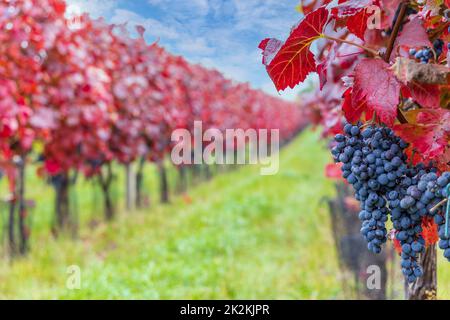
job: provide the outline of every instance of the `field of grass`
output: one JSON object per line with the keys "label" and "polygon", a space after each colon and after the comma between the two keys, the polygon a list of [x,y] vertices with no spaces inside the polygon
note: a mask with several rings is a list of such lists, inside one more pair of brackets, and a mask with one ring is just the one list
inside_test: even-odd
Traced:
{"label": "field of grass", "polygon": [[[324,178],[323,167],[330,159],[317,134],[307,131],[281,151],[279,175],[272,176],[260,176],[258,167],[249,166],[218,175],[212,180],[191,189],[188,195],[178,197],[168,206],[154,204],[150,209],[137,212],[122,212],[112,224],[88,224],[93,218],[101,222],[101,194],[85,183],[78,186],[76,191],[81,227],[79,240],[53,238],[47,230],[52,218],[52,190],[36,178],[30,181],[29,195],[37,201],[33,226],[36,230],[32,240],[32,251],[30,256],[11,263],[4,259],[0,260],[0,298],[51,299],[59,298],[66,299],[231,299],[331,299],[342,298],[341,282],[330,230],[327,208],[322,199],[333,194],[333,184]],[[66,285],[67,267],[77,265],[81,270],[81,290],[69,290]],[[439,278],[441,298],[450,298],[450,291],[444,285],[450,283],[450,266],[441,263]],[[146,186],[155,194],[156,182],[152,169],[148,169]],[[119,182],[116,192],[121,192]]]}

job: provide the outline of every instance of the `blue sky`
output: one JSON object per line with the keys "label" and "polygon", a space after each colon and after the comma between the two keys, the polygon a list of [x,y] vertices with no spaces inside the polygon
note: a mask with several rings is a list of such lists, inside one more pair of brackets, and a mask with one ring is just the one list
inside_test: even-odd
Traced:
{"label": "blue sky", "polygon": [[211,68],[216,68],[232,79],[243,82],[250,82],[253,87],[262,89],[269,93],[288,99],[293,99],[295,92],[289,91],[278,94],[266,73],[261,61],[260,51],[257,47],[260,41],[267,37],[276,37],[282,39],[287,37],[292,26],[296,24],[300,18],[300,14],[294,9],[299,0],[116,0],[68,0],[69,10],[89,12],[93,17],[105,17],[110,23],[120,23],[127,22],[131,29],[136,24],[146,27],[146,38],[150,43],[159,38],[159,43],[168,49],[171,53],[182,55],[192,62],[199,63]]}

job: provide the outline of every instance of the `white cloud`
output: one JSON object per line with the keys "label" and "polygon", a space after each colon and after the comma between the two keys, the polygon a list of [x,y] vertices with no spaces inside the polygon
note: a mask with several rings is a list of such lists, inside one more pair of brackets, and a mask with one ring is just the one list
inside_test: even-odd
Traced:
{"label": "white cloud", "polygon": [[85,12],[89,13],[91,17],[95,18],[108,16],[112,10],[118,6],[118,0],[66,0],[67,7],[69,11],[76,13],[85,13]]}
{"label": "white cloud", "polygon": [[215,48],[212,47],[208,45],[207,40],[204,38],[189,38],[187,39],[183,39],[178,43],[177,44],[177,48],[180,52],[184,52],[191,55],[198,55],[202,56],[207,55],[211,55],[215,53],[216,52]]}
{"label": "white cloud", "polygon": [[149,18],[145,18],[134,12],[128,10],[122,9],[116,9],[113,16],[110,21],[111,23],[118,24],[128,23],[131,26],[142,25],[146,30],[146,35],[152,36],[156,38],[165,39],[175,40],[180,38],[180,34],[178,30],[174,27],[163,23],[155,19]]}
{"label": "white cloud", "polygon": [[269,80],[269,81],[258,87],[265,92],[273,96],[287,100],[294,101],[298,98],[299,89],[291,89],[289,88],[282,92],[277,92],[277,91],[273,83]]}
{"label": "white cloud", "polygon": [[236,8],[236,17],[237,23],[236,28],[242,30],[261,30],[261,31],[271,35],[271,37],[282,37],[289,33],[289,31],[293,25],[292,21],[286,17],[296,17],[300,18],[300,14],[293,10],[298,3],[298,0],[281,1],[277,0],[232,0]]}
{"label": "white cloud", "polygon": [[150,5],[158,7],[165,11],[169,12],[178,16],[183,15],[185,16],[186,14],[190,15],[203,16],[207,15],[209,11],[209,4],[208,0],[189,0],[191,1],[185,0],[146,0]]}

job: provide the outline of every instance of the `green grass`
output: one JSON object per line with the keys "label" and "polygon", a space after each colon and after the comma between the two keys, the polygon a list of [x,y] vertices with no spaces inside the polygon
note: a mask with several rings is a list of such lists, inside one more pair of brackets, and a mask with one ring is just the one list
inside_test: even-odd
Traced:
{"label": "green grass", "polygon": [[[145,211],[120,214],[115,222],[108,224],[101,223],[94,228],[88,226],[93,217],[101,221],[101,205],[94,206],[96,194],[90,186],[82,184],[76,189],[81,222],[80,239],[53,239],[48,233],[48,226],[52,218],[52,193],[40,180],[31,181],[30,196],[38,199],[34,218],[36,230],[32,243],[33,247],[30,256],[10,263],[3,258],[0,263],[0,298],[53,299],[120,299],[329,299],[342,298],[341,282],[330,229],[326,204],[321,202],[322,198],[333,194],[333,184],[324,178],[323,167],[330,159],[317,133],[307,132],[281,151],[280,172],[274,176],[260,176],[258,167],[248,166],[235,171],[218,175],[212,180],[190,190],[189,196],[175,198],[172,204],[166,206],[156,205]],[[70,290],[66,288],[67,267],[74,264],[81,268],[81,290]],[[154,172],[148,168],[146,186],[155,195],[156,181]],[[450,283],[449,268],[441,264],[439,283]],[[173,185],[175,173],[171,171],[171,180]],[[443,297],[450,297],[448,290]]]}

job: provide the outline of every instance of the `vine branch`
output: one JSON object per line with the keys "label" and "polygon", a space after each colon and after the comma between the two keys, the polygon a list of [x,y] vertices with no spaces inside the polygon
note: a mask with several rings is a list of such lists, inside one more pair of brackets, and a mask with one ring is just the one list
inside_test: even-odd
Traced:
{"label": "vine branch", "polygon": [[409,1],[402,1],[400,4],[400,8],[398,16],[395,24],[394,25],[385,55],[384,60],[387,62],[391,61],[390,60],[391,55],[394,48],[395,42],[406,15]]}
{"label": "vine branch", "polygon": [[363,46],[351,41],[343,39],[337,38],[327,35],[323,35],[323,37],[329,40],[335,41],[337,42],[344,43],[355,46],[368,52],[375,56],[379,56],[379,54],[377,51],[367,47]]}
{"label": "vine branch", "polygon": [[[384,61],[388,63],[389,63],[394,47],[396,39],[397,39],[399,32],[405,18],[409,1],[402,1],[399,6],[399,13],[395,24],[394,25],[385,55],[384,56]],[[404,124],[408,123],[407,119],[404,116],[400,108],[398,108],[397,113],[397,119],[398,119],[400,123]]]}

